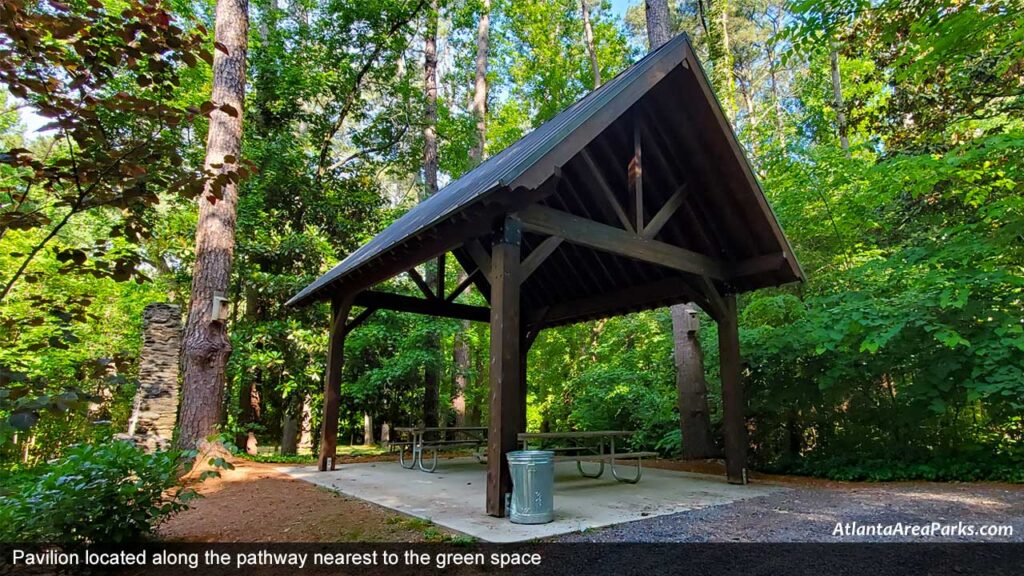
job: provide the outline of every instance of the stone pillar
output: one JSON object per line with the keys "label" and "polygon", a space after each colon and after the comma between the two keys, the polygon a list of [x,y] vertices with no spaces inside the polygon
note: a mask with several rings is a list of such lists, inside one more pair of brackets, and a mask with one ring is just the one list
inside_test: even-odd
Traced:
{"label": "stone pillar", "polygon": [[138,387],[132,415],[129,421],[128,434],[131,440],[149,450],[170,448],[177,418],[182,323],[180,306],[156,302],[147,306],[143,313],[143,344],[140,356]]}

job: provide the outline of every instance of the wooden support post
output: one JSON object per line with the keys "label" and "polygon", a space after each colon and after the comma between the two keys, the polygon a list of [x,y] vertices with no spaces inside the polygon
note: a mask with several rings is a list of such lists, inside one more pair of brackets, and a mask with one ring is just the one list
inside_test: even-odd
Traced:
{"label": "wooden support post", "polygon": [[727,480],[733,484],[746,484],[746,475],[747,436],[745,422],[745,404],[741,374],[741,365],[738,330],[737,306],[735,295],[721,295],[722,313],[718,320],[719,332],[720,366],[723,412],[723,425]]}
{"label": "wooden support post", "polygon": [[508,470],[506,453],[516,449],[517,433],[521,422],[520,417],[521,340],[520,321],[520,270],[521,226],[518,220],[506,216],[503,228],[492,249],[491,259],[491,281],[490,420],[488,442],[488,469],[486,493],[486,513],[492,516],[503,517],[505,513],[505,497],[512,489],[511,478]]}
{"label": "wooden support post", "polygon": [[339,413],[341,379],[344,362],[344,343],[347,332],[346,321],[354,299],[354,295],[343,295],[334,299],[331,306],[332,314],[328,347],[327,365],[324,381],[324,406],[318,467],[320,471],[335,470],[337,457],[336,451]]}

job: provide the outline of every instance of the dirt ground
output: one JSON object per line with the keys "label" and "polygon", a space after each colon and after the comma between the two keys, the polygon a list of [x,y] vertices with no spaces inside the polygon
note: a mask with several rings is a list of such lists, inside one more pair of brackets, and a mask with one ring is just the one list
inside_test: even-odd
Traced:
{"label": "dirt ground", "polygon": [[203,497],[192,502],[192,508],[173,517],[159,528],[160,537],[170,541],[215,542],[408,542],[440,541],[449,536],[448,532],[425,521],[406,517],[375,505],[339,494],[290,477],[276,469],[281,465],[257,463],[239,459],[234,459],[235,470],[222,470],[221,477],[208,479],[195,487]]}
{"label": "dirt ground", "polygon": [[[778,542],[831,541],[835,522],[890,523],[962,522],[1013,525],[1014,535],[1001,541],[1024,542],[1024,486],[992,483],[947,484],[923,482],[881,483],[842,482],[800,477],[752,474],[751,482],[769,483],[791,488],[775,495],[635,522],[558,538],[564,541],[725,541],[773,541]],[[291,478],[276,468],[286,466],[235,460],[235,469],[222,472],[222,478],[209,479],[197,487],[203,498],[193,502],[193,508],[172,518],[159,529],[165,540],[204,542],[416,542],[449,540],[454,533],[422,521]],[[647,466],[711,474],[725,474],[721,461],[684,462],[657,460]],[[360,456],[351,461],[394,460],[393,456]],[[949,540],[979,540],[953,536]]]}

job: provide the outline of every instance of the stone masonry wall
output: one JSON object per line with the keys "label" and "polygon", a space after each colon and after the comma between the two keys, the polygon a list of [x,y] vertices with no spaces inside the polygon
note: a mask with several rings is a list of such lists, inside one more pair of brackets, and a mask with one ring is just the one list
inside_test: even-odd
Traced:
{"label": "stone masonry wall", "polygon": [[143,313],[143,345],[140,356],[139,384],[128,432],[131,440],[150,450],[170,448],[176,422],[178,405],[180,355],[182,331],[180,306],[156,302],[147,306]]}

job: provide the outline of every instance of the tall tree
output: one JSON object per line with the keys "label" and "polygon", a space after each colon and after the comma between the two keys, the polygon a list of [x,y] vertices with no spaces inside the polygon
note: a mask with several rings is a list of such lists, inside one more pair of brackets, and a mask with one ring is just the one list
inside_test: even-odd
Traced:
{"label": "tall tree", "polygon": [[[474,143],[470,150],[471,165],[475,167],[481,163],[485,157],[487,124],[486,119],[488,87],[487,80],[491,0],[483,0],[477,26],[474,83],[474,89],[472,101],[472,110],[475,120],[476,131]],[[466,392],[469,384],[468,377],[470,370],[470,347],[467,337],[470,328],[469,321],[463,321],[455,335],[453,344],[454,382],[452,397],[452,407],[455,417],[455,427],[467,425]],[[466,279],[466,272],[460,269],[458,280],[460,284]]]}
{"label": "tall tree", "polygon": [[485,155],[486,133],[486,115],[488,88],[487,81],[491,0],[482,0],[480,14],[477,27],[474,87],[472,103],[472,112],[476,121],[476,141],[470,152],[472,162],[474,166],[483,161]]}
{"label": "tall tree", "polygon": [[[680,431],[685,455],[691,458],[706,458],[715,453],[709,418],[706,387],[703,377],[703,366],[693,304],[681,304],[671,307],[675,362],[677,368],[676,383],[679,400]],[[652,51],[671,38],[667,0],[646,0],[648,42]]]}
{"label": "tall tree", "polygon": [[780,24],[785,15],[784,11],[780,6],[768,7],[766,17],[770,25],[770,33],[765,42],[765,46],[770,86],[770,95],[775,119],[776,137],[780,146],[785,147],[786,143],[782,97],[780,87],[780,72],[777,58],[778,50],[777,37],[780,31]]}
{"label": "tall tree", "polygon": [[645,15],[646,19],[649,51],[652,51],[669,41],[671,37],[671,23],[668,2],[667,0],[646,0],[645,7]]}
{"label": "tall tree", "polygon": [[580,0],[581,8],[581,12],[587,49],[593,71],[594,79],[594,89],[600,87],[602,83],[599,64],[595,45],[593,31],[590,18],[590,11],[586,0]]}
{"label": "tall tree", "polygon": [[728,0],[700,0],[700,6],[703,24],[707,36],[708,54],[712,66],[711,81],[720,102],[730,118],[734,118],[736,114],[735,81],[733,75],[733,56],[730,48],[729,33],[729,5]]}
{"label": "tall tree", "polygon": [[[428,198],[438,191],[437,95],[437,49],[438,5],[437,0],[431,0],[427,15],[424,37],[424,92],[425,104],[423,138],[424,142],[423,165],[424,186],[421,200]],[[437,362],[440,343],[437,333],[432,331],[428,340],[428,349],[431,354],[431,360],[427,362],[424,368],[424,386],[423,419],[425,427],[436,427],[438,422],[439,390],[439,367]],[[430,269],[428,264],[427,285],[436,285],[437,293],[442,293],[441,277],[437,269]],[[437,265],[443,265],[443,261],[439,259]]]}
{"label": "tall tree", "polygon": [[242,143],[246,56],[248,44],[248,0],[218,0],[215,12],[215,41],[212,100],[217,109],[210,116],[205,163],[206,170],[212,175],[198,201],[199,209],[195,240],[195,256],[189,309],[184,342],[184,371],[179,422],[179,446],[193,449],[201,440],[214,433],[221,420],[226,365],[231,349],[225,321],[211,317],[215,298],[227,296],[235,241],[237,189]]}

